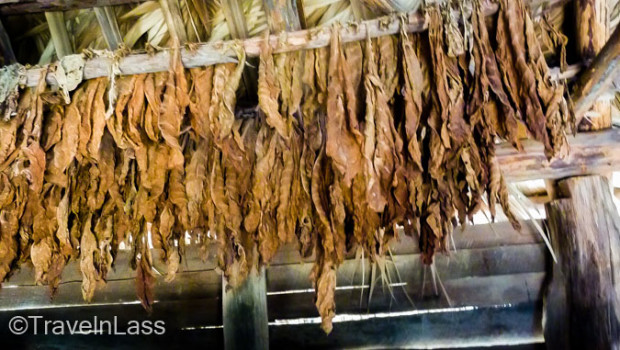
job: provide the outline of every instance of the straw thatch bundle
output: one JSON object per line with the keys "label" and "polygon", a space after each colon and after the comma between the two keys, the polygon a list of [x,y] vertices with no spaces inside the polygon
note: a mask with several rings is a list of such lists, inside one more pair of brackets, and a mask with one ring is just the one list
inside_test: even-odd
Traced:
{"label": "straw thatch bundle", "polygon": [[[237,112],[236,97],[245,64],[245,51],[235,46],[238,62],[185,70],[174,48],[170,71],[109,79],[101,78],[82,82],[74,91],[49,89],[42,78],[38,87],[22,90],[16,85],[2,104],[4,118],[0,123],[0,281],[7,279],[20,263],[33,262],[37,282],[57,289],[63,267],[71,260],[79,260],[83,276],[82,293],[90,301],[99,285],[104,283],[122,242],[133,248],[138,295],[147,309],[153,302],[152,248],[160,250],[168,269],[166,278],[172,281],[184,253],[186,232],[202,246],[218,245],[217,263],[232,287],[240,284],[256,264],[268,264],[282,243],[297,242],[302,256],[316,256],[312,276],[317,292],[316,304],[326,332],[331,331],[337,268],[348,250],[359,247],[372,261],[385,255],[399,228],[418,238],[424,261],[431,264],[435,252],[446,250],[446,241],[457,223],[464,225],[486,204],[494,217],[497,202],[516,228],[520,224],[509,208],[507,188],[495,157],[496,139],[505,139],[520,149],[520,127],[542,143],[549,158],[567,153],[565,134],[571,119],[564,83],[552,81],[533,22],[521,1],[503,0],[489,30],[479,0],[473,0],[471,18],[460,25],[447,8],[428,6],[429,31],[421,34],[401,34],[342,45],[337,26],[333,28],[330,47],[275,55],[266,40],[261,50],[258,81],[258,108],[252,117]],[[226,38],[228,34],[196,18],[217,18],[218,9],[200,9],[187,0],[184,14],[192,17],[196,37]],[[147,40],[165,43],[167,35],[133,22],[127,44]],[[156,4],[149,1],[120,17],[156,15]],[[307,16],[320,25],[329,9],[315,9]],[[417,2],[371,2],[376,6],[417,6]],[[96,39],[87,45],[101,45]]]}

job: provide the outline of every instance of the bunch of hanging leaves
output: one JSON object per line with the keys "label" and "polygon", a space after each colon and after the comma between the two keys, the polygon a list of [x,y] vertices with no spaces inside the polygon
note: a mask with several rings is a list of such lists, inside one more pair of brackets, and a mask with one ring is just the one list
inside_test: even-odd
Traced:
{"label": "bunch of hanging leaves", "polygon": [[[543,144],[548,158],[567,153],[566,132],[572,118],[564,85],[551,79],[532,22],[521,1],[502,0],[491,29],[487,27],[479,0],[474,0],[472,17],[463,25],[456,22],[449,8],[427,7],[428,29],[426,33],[388,36],[343,44],[335,26],[328,48],[274,54],[265,40],[260,55],[257,114],[251,117],[236,115],[236,97],[245,63],[245,52],[235,45],[238,62],[185,70],[175,50],[169,72],[118,77],[113,85],[105,77],[84,82],[71,94],[70,101],[45,87],[45,78],[37,88],[22,90],[13,103],[2,105],[4,118],[0,123],[0,281],[5,281],[19,264],[33,262],[36,281],[56,291],[64,266],[71,260],[78,260],[83,275],[82,296],[88,301],[106,280],[122,241],[132,246],[137,293],[146,309],[153,304],[152,248],[160,251],[167,268],[166,280],[173,280],[183,258],[186,233],[203,246],[218,245],[217,263],[232,287],[239,285],[257,264],[268,264],[283,243],[297,242],[301,256],[316,256],[311,278],[316,288],[316,305],[326,332],[330,332],[335,311],[336,270],[349,250],[359,246],[371,260],[383,257],[401,226],[407,235],[418,237],[424,263],[432,263],[434,253],[444,250],[455,225],[464,225],[486,204],[494,217],[498,203],[516,228],[519,224],[509,207],[507,188],[495,155],[496,140],[503,138],[520,150],[520,127]],[[115,89],[116,100],[108,101],[108,89]]]}

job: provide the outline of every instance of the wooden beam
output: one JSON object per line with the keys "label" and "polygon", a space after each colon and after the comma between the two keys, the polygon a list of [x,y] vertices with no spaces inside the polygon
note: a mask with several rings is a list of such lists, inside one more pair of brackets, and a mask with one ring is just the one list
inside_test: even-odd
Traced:
{"label": "wooden beam", "polygon": [[46,12],[45,15],[49,28],[52,39],[56,52],[58,58],[60,59],[64,57],[73,53],[73,48],[70,41],[63,12]]}
{"label": "wooden beam", "polygon": [[7,16],[8,15],[16,15],[28,13],[35,13],[59,11],[65,11],[88,8],[110,6],[133,4],[141,3],[148,0],[81,0],[77,1],[71,0],[10,0],[0,3],[0,14]]}
{"label": "wooden beam", "polygon": [[590,66],[582,71],[579,76],[577,84],[572,94],[572,98],[575,104],[575,114],[578,125],[595,103],[611,86],[620,73],[620,26],[618,26],[613,33],[601,51],[592,62]]}
{"label": "wooden beam", "polygon": [[112,7],[98,7],[93,9],[95,13],[105,40],[110,50],[117,50],[123,42],[123,39],[120,33],[116,16]]}
{"label": "wooden beam", "polygon": [[223,277],[224,286],[222,290],[223,317],[224,333],[224,341],[226,349],[269,349],[269,332],[267,307],[265,268],[261,266],[260,271],[253,270],[241,286],[230,288]]}
{"label": "wooden beam", "polygon": [[316,324],[279,324],[271,328],[271,344],[273,348],[291,349],[304,348],[328,349],[339,348],[389,348],[400,349],[404,348],[423,349],[482,348],[494,349],[493,346],[510,345],[507,349],[522,349],[513,345],[519,344],[543,343],[540,318],[540,305],[532,302],[511,307],[503,306],[480,308],[470,307],[451,311],[445,310],[434,310],[427,313],[423,311],[402,314],[391,317],[387,314],[381,314],[377,317],[371,314],[347,315],[354,320],[335,323],[332,333],[327,337]]}
{"label": "wooden beam", "polygon": [[552,245],[559,261],[553,265],[550,285],[546,295],[544,334],[549,349],[611,349],[617,347],[620,342],[620,301],[618,291],[620,287],[620,218],[610,192],[607,179],[599,176],[591,176],[565,179],[558,182],[558,193],[563,199],[555,200],[546,205]]}
{"label": "wooden beam", "polygon": [[4,27],[2,21],[0,21],[0,51],[3,57],[3,65],[7,65],[12,64],[17,62],[11,43],[10,38]]}
{"label": "wooden beam", "polygon": [[[284,38],[279,35],[271,35],[268,39],[274,53],[279,53],[326,47],[330,44],[331,29],[322,27],[288,33]],[[234,62],[234,51],[230,49],[232,42],[218,41],[218,42],[198,44],[190,50],[182,49],[181,56],[186,69],[205,66],[221,63]],[[399,33],[402,23],[400,18],[386,16],[356,24],[343,25],[340,31],[342,43],[365,40],[371,38]],[[168,71],[170,61],[169,50],[164,50],[153,55],[147,54],[135,54],[124,57],[119,62],[121,75],[128,75]],[[106,57],[96,57],[87,61],[84,71],[84,79],[90,79],[108,76],[113,63],[111,59]],[[420,32],[427,29],[427,23],[424,15],[418,12],[412,12],[406,15],[405,31],[410,32]],[[248,57],[258,57],[265,37],[260,36],[246,39],[241,42]],[[46,67],[30,68],[27,72],[27,86],[36,87],[40,78]],[[554,70],[556,78],[569,79],[579,71],[575,67],[570,67],[566,73],[560,73],[558,68]],[[494,14],[498,8],[496,4],[489,4],[485,2],[484,10],[486,15]],[[563,4],[565,0],[547,0],[549,8]],[[54,73],[50,72],[46,76],[47,82],[52,85],[56,84]]]}
{"label": "wooden beam", "polygon": [[510,181],[520,181],[540,179],[559,179],[571,176],[594,174],[603,174],[620,169],[620,130],[616,129],[589,133],[579,133],[574,137],[569,137],[570,153],[566,158],[548,161],[541,144],[531,140],[523,140],[524,152],[518,152],[511,145],[504,143],[498,146],[496,154],[504,176]]}
{"label": "wooden beam", "polygon": [[[578,53],[584,66],[589,66],[592,61],[604,46],[609,34],[609,22],[610,16],[608,12],[607,0],[583,0],[574,2],[576,21],[576,44]],[[588,117],[583,119],[578,127],[580,131],[589,131],[606,129],[611,127],[611,105],[609,101],[599,100],[594,103],[591,110],[588,113]]]}

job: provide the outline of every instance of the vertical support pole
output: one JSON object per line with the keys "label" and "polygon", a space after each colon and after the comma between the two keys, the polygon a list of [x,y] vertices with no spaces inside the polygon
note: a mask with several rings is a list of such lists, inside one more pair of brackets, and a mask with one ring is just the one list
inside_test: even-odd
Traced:
{"label": "vertical support pole", "polygon": [[232,350],[269,349],[269,333],[268,324],[265,268],[262,266],[258,272],[254,268],[249,274],[247,279],[242,285],[235,288],[230,288],[224,277],[222,290],[223,296],[223,316],[225,349]]}
{"label": "vertical support pole", "polygon": [[73,53],[73,48],[68,34],[63,12],[45,12],[45,16],[47,21],[58,59]]}
{"label": "vertical support pole", "polygon": [[[579,56],[586,67],[590,65],[595,57],[601,50],[605,44],[609,36],[609,31],[610,13],[609,15],[607,0],[580,0],[575,2],[576,26],[577,30],[575,39]],[[611,104],[607,101],[597,101],[578,126],[580,131],[593,131],[605,129],[611,127]]]}
{"label": "vertical support pole", "polygon": [[617,349],[620,343],[620,218],[612,197],[607,179],[601,176],[588,176],[571,178],[559,181],[557,185],[558,196],[562,198],[548,203],[546,207],[552,245],[558,260],[552,267],[550,284],[546,292],[545,299],[543,322],[545,340],[548,349]]}

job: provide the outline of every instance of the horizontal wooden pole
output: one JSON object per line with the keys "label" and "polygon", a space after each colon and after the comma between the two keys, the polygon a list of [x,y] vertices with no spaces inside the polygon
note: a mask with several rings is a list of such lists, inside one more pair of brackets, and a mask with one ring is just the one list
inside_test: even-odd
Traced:
{"label": "horizontal wooden pole", "polygon": [[510,144],[504,143],[499,146],[496,152],[499,163],[505,177],[510,181],[519,181],[541,179],[558,179],[570,176],[605,173],[620,169],[620,129],[612,129],[598,132],[578,133],[575,137],[569,136],[568,141],[570,148],[569,155],[563,159],[554,159],[548,162],[542,144],[532,140],[523,140],[524,151],[520,152],[514,149]]}
{"label": "horizontal wooden pole", "polygon": [[88,8],[119,5],[134,4],[148,1],[146,0],[63,0],[0,0],[0,14],[5,16],[10,15],[15,15],[31,13],[37,13],[51,11],[65,11]]}
{"label": "horizontal wooden pole", "polygon": [[[243,40],[223,41],[204,43],[193,45],[191,49],[181,48],[182,61],[185,68],[192,68],[230,62],[235,62],[233,46],[237,44],[242,46],[247,56],[256,58],[260,53],[260,49],[265,38],[261,36]],[[323,27],[291,32],[280,35],[271,35],[268,39],[274,53],[279,53],[324,47],[329,45],[332,27]],[[339,29],[342,43],[365,40],[369,37],[374,38],[398,33],[403,23],[398,16],[386,16],[377,19],[365,21],[357,24],[348,24]],[[118,69],[121,75],[130,75],[168,71],[170,62],[170,48],[153,55],[145,54],[134,54],[121,58],[118,62]],[[84,79],[90,79],[107,76],[111,74],[114,61],[111,55],[103,55],[87,60],[84,70]],[[418,11],[406,14],[404,23],[406,32],[421,32],[427,28],[427,18]],[[38,81],[47,67],[38,67],[27,70],[27,86],[34,87],[38,85]],[[496,13],[498,9],[498,4],[485,3],[484,8],[485,15],[490,15]],[[567,0],[546,0],[547,8],[562,4]],[[46,79],[49,84],[56,85],[56,81],[53,71],[46,74]]]}

